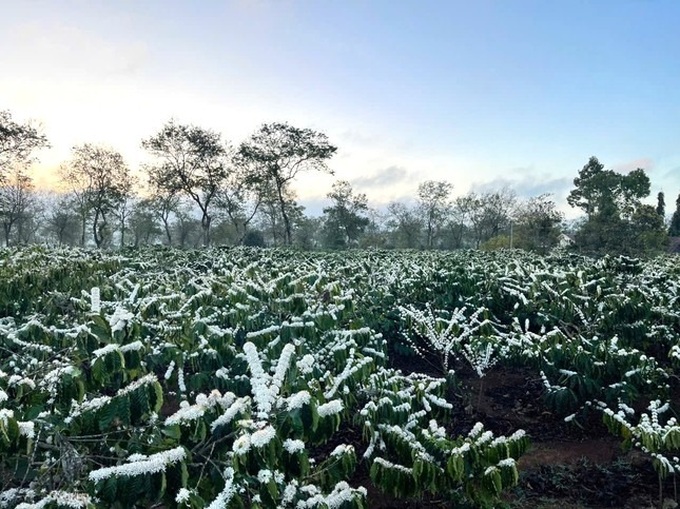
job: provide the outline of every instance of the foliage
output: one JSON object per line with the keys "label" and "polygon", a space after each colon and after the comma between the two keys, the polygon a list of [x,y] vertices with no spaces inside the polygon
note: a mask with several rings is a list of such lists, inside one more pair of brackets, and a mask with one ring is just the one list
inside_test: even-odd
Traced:
{"label": "foliage", "polygon": [[33,152],[38,149],[49,145],[46,137],[40,130],[29,123],[23,124],[16,122],[9,111],[0,111],[0,180],[4,180],[6,174],[16,167],[24,167],[33,161]]}
{"label": "foliage", "polygon": [[329,143],[326,135],[308,128],[298,128],[285,123],[272,123],[263,125],[251,137],[240,145],[238,152],[238,164],[247,167],[248,180],[262,189],[270,188],[275,196],[284,225],[286,245],[292,245],[292,223],[289,210],[287,193],[290,184],[301,171],[319,171],[332,173],[325,162],[336,153],[337,148]]}
{"label": "foliage", "polygon": [[428,180],[418,185],[418,206],[425,229],[425,246],[430,249],[435,247],[435,242],[441,234],[441,230],[449,214],[451,206],[449,197],[453,187],[451,183],[444,181],[436,181]]}
{"label": "foliage", "polygon": [[[244,250],[184,252],[162,249],[137,252],[133,257],[81,251],[5,251],[0,290],[3,304],[26,303],[0,322],[0,408],[3,505],[31,504],[76,507],[147,507],[158,504],[197,507],[238,506],[365,507],[365,488],[351,485],[357,461],[365,461],[377,486],[394,491],[395,479],[407,479],[402,497],[437,491],[489,504],[518,477],[514,460],[527,448],[525,436],[496,437],[478,427],[467,437],[450,436],[435,420],[445,418],[451,407],[445,398],[446,379],[401,374],[386,366],[386,339],[366,324],[369,317],[358,307],[361,283],[362,258],[348,260],[330,255],[314,259],[275,251]],[[344,442],[337,430],[351,426],[364,431],[351,443]],[[363,442],[368,450],[360,458],[355,448]],[[38,263],[45,267],[39,274],[31,269]]]}
{"label": "foliage", "polygon": [[152,188],[157,190],[156,196],[163,197],[166,206],[170,205],[169,201],[177,193],[186,194],[201,210],[201,226],[203,230],[203,242],[205,246],[210,245],[210,230],[212,219],[212,205],[218,193],[230,175],[229,158],[230,148],[221,141],[221,136],[213,131],[196,126],[179,124],[172,120],[165,124],[157,134],[143,141],[142,146],[160,160],[160,164],[147,168]]}
{"label": "foliage", "polygon": [[[674,441],[667,438],[675,423],[644,416],[637,421],[626,411],[655,400],[657,413],[678,411],[668,402],[680,362],[679,261],[671,257],[644,261],[619,256],[594,260],[570,254],[544,256],[518,251],[444,253],[436,251],[406,252],[296,253],[276,250],[218,249],[185,252],[163,248],[116,254],[73,250],[5,249],[0,260],[0,300],[5,318],[0,319],[0,478],[6,508],[26,503],[57,507],[149,507],[155,505],[187,507],[366,507],[365,487],[357,484],[356,467],[362,462],[375,486],[397,497],[417,497],[431,492],[455,502],[490,508],[517,479],[517,460],[527,447],[528,437],[521,431],[497,437],[480,422],[471,431],[452,433],[457,408],[452,404],[460,373],[471,368],[481,378],[493,366],[521,365],[543,379],[546,407],[573,422],[592,409],[623,409],[629,426],[611,430],[623,436],[636,436],[663,466],[666,457],[673,468]],[[440,376],[395,370],[394,360],[409,355],[426,360],[437,357]]]}
{"label": "foliage", "polygon": [[612,170],[605,170],[602,164],[592,156],[574,180],[575,187],[567,198],[568,203],[573,207],[580,207],[587,215],[587,219],[576,235],[576,245],[585,252],[624,254],[628,255],[651,254],[664,250],[666,246],[664,219],[660,213],[663,209],[661,197],[657,208],[642,204],[641,200],[650,194],[650,181],[644,170],[639,168],[625,175],[618,174]]}
{"label": "foliage", "polygon": [[669,236],[680,236],[680,193],[676,200],[676,208],[672,216],[668,232]]}
{"label": "foliage", "polygon": [[128,168],[123,159],[121,154],[111,149],[90,144],[86,144],[74,147],[72,160],[66,165],[62,167],[62,177],[78,195],[81,201],[82,212],[85,219],[92,213],[92,233],[97,247],[103,247],[111,238],[110,224],[107,219],[130,192],[132,181]]}
{"label": "foliage", "polygon": [[545,254],[557,245],[560,234],[560,226],[564,218],[563,214],[556,209],[556,206],[547,193],[530,199],[519,207],[515,214],[514,221],[513,243],[511,247],[520,248]]}
{"label": "foliage", "polygon": [[332,191],[327,195],[332,201],[332,205],[324,209],[324,232],[326,240],[326,246],[332,248],[341,248],[356,247],[361,236],[370,222],[366,215],[368,208],[366,195],[362,193],[355,194],[349,182],[345,181],[337,181],[333,186]]}

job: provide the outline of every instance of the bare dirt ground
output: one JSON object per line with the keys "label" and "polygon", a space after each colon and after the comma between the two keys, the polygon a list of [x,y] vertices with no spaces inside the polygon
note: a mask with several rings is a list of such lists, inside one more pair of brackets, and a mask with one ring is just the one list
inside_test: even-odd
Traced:
{"label": "bare dirt ground", "polygon": [[[508,434],[523,428],[531,438],[532,446],[519,462],[520,480],[519,485],[506,494],[498,507],[550,509],[599,509],[606,508],[645,509],[659,507],[657,477],[648,458],[639,452],[622,450],[620,440],[609,434],[596,412],[577,423],[565,423],[563,418],[548,411],[542,400],[542,385],[539,377],[524,368],[495,368],[481,380],[472,372],[458,372],[462,388],[449,398],[456,406],[449,427],[452,433],[465,434],[479,421],[497,434]],[[452,507],[443,500],[430,499],[403,501],[395,500],[369,487],[368,506],[373,509],[430,509]],[[664,482],[664,509],[673,509],[674,488],[672,478]],[[428,371],[427,366],[418,366],[423,371]]]}

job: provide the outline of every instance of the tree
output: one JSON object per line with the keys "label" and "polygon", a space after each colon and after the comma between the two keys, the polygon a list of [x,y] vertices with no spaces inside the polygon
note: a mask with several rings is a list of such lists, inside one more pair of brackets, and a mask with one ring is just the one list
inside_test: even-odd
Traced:
{"label": "tree", "polygon": [[[642,206],[641,200],[650,194],[650,181],[644,170],[639,168],[625,175],[617,173],[612,170],[605,170],[602,164],[595,157],[591,157],[588,162],[580,171],[578,177],[574,179],[575,188],[570,192],[567,201],[573,207],[578,207],[586,212],[587,218],[576,235],[576,245],[585,251],[621,253],[639,252],[639,248],[634,242],[642,241],[643,237],[635,233],[640,225],[650,223],[646,220],[640,221],[647,211],[639,212]],[[645,241],[645,246],[651,244]]]}
{"label": "tree", "polygon": [[48,235],[55,239],[58,245],[75,245],[80,237],[80,217],[75,206],[71,195],[66,194],[53,201],[49,207],[49,211],[46,216],[46,223],[45,228]]}
{"label": "tree", "polygon": [[399,202],[391,202],[387,208],[388,214],[387,225],[391,231],[392,243],[394,247],[411,249],[416,248],[421,246],[422,220],[413,208]]}
{"label": "tree", "polygon": [[184,204],[175,211],[174,232],[175,244],[182,249],[190,247],[195,248],[199,246],[204,240],[204,233],[203,226],[200,220],[196,219],[195,215],[189,207]]}
{"label": "tree", "polygon": [[150,181],[153,187],[165,190],[169,194],[184,193],[200,208],[204,247],[210,245],[210,228],[212,220],[212,206],[217,194],[226,181],[230,173],[230,150],[228,145],[222,142],[220,135],[210,130],[195,126],[178,124],[171,120],[154,136],[142,141],[142,146],[161,160],[162,164],[148,168]]}
{"label": "tree", "polygon": [[322,219],[317,217],[310,217],[305,215],[298,219],[294,234],[294,243],[297,248],[308,251],[317,248],[319,244],[319,233],[323,231]]}
{"label": "tree", "polygon": [[0,179],[4,179],[7,173],[11,171],[13,167],[19,166],[24,167],[30,163],[33,159],[32,155],[35,150],[40,148],[49,146],[47,139],[38,129],[28,124],[20,124],[14,121],[9,111],[0,111]]}
{"label": "tree", "polygon": [[129,227],[133,237],[133,245],[135,248],[141,245],[150,245],[162,232],[156,220],[158,214],[154,209],[154,203],[152,198],[138,200],[132,205],[129,220]]}
{"label": "tree", "polygon": [[502,233],[508,232],[511,220],[511,216],[514,210],[516,202],[516,196],[514,192],[509,189],[505,188],[499,191],[489,192],[478,195],[475,193],[469,193],[469,198],[468,202],[469,210],[469,218],[474,236],[475,247],[479,248],[484,243]]}
{"label": "tree", "polygon": [[133,176],[127,173],[126,182],[121,182],[122,193],[116,205],[113,209],[113,213],[117,221],[120,238],[120,244],[119,245],[121,249],[125,247],[125,235],[129,225],[129,221],[133,213],[137,198],[132,190],[137,186],[137,179]]}
{"label": "tree", "polygon": [[650,192],[650,181],[643,169],[638,168],[626,175],[622,175],[610,170],[606,170],[596,157],[591,157],[574,180],[575,187],[570,193],[566,201],[573,207],[578,207],[585,211],[589,217],[598,214],[612,215],[617,214],[625,218],[630,218],[639,204],[641,199],[647,197]]}
{"label": "tree", "polygon": [[446,244],[448,248],[457,249],[472,245],[476,245],[476,240],[472,228],[472,212],[478,207],[477,196],[474,192],[469,194],[457,197],[453,202],[450,215],[446,227]]}
{"label": "tree", "polygon": [[177,190],[164,186],[161,182],[157,182],[152,176],[158,173],[160,170],[148,167],[144,167],[148,180],[149,198],[147,205],[156,218],[160,220],[164,229],[166,245],[171,246],[173,241],[173,237],[171,223],[171,216],[178,210],[180,199],[180,195]]}
{"label": "tree", "polygon": [[129,192],[129,186],[131,182],[128,168],[123,159],[121,154],[111,149],[89,144],[73,147],[73,157],[69,164],[62,167],[62,177],[74,190],[79,200],[79,206],[82,212],[89,211],[92,216],[92,227],[93,237],[97,248],[101,248],[111,240],[111,232],[107,218],[115,209]]}
{"label": "tree", "polygon": [[226,214],[234,231],[237,245],[243,244],[249,226],[256,216],[268,192],[266,181],[262,181],[249,175],[247,165],[237,159],[238,164],[226,185],[222,187],[218,193],[216,200],[217,207]]}
{"label": "tree", "polygon": [[560,233],[560,225],[564,218],[563,214],[557,210],[554,202],[550,198],[550,194],[543,194],[532,198],[518,207],[514,217],[513,246],[518,248],[545,253],[558,244]]}
{"label": "tree", "polygon": [[[259,196],[260,204],[257,215],[259,222],[259,228],[265,235],[269,237],[268,245],[275,246],[286,244],[286,232],[284,222],[281,213],[282,208],[280,203],[278,194],[273,183],[268,181],[262,181],[261,183]],[[283,207],[286,212],[292,232],[295,217],[299,216],[299,205],[296,203],[294,190],[287,186],[282,193],[284,200]]]}
{"label": "tree", "polygon": [[566,200],[570,206],[581,208],[589,217],[614,203],[610,203],[613,197],[609,190],[615,186],[615,177],[611,171],[606,172],[603,166],[596,157],[592,156],[587,163],[580,171],[578,176],[574,180],[575,189],[572,190]]}
{"label": "tree", "polygon": [[62,164],[59,169],[61,181],[66,184],[68,189],[69,203],[70,207],[75,211],[79,222],[79,243],[81,247],[85,247],[86,239],[87,223],[90,217],[91,210],[88,193],[89,185],[86,175],[81,173],[72,171],[68,164]]}
{"label": "tree", "polygon": [[359,238],[363,233],[370,221],[367,216],[368,204],[366,195],[362,193],[355,194],[350,183],[343,179],[334,183],[327,197],[332,200],[332,205],[323,209],[324,215],[324,235],[327,247],[338,248],[346,248],[358,245]]}
{"label": "tree", "polygon": [[630,221],[628,238],[633,240],[627,243],[628,249],[628,254],[640,255],[647,254],[653,254],[667,250],[668,244],[668,237],[666,233],[663,216],[659,215],[657,209],[650,205],[642,204],[635,211]]}
{"label": "tree", "polygon": [[449,213],[451,208],[449,197],[453,187],[451,183],[444,181],[437,181],[429,180],[422,183],[418,186],[418,198],[419,202],[418,206],[423,218],[426,240],[426,247],[429,249],[433,248],[436,239],[439,235]]}
{"label": "tree", "polygon": [[280,213],[284,224],[286,245],[292,245],[292,223],[287,202],[286,191],[290,184],[302,171],[320,171],[333,174],[325,162],[333,156],[337,148],[329,143],[325,134],[309,129],[296,128],[286,123],[264,124],[247,140],[242,143],[238,151],[239,161],[249,168],[249,179],[256,182],[269,182],[276,194]]}
{"label": "tree", "polygon": [[676,200],[676,209],[672,215],[668,233],[668,235],[673,237],[680,236],[680,193]]}
{"label": "tree", "polygon": [[657,202],[656,213],[661,216],[665,221],[665,196],[663,192],[659,192],[657,196]]}
{"label": "tree", "polygon": [[14,166],[10,174],[4,178],[4,182],[0,187],[0,219],[2,223],[5,243],[6,247],[10,245],[13,231],[14,229],[18,230],[17,235],[20,240],[23,236],[23,231],[28,218],[29,210],[36,200],[32,178],[25,173],[24,169],[20,166]]}

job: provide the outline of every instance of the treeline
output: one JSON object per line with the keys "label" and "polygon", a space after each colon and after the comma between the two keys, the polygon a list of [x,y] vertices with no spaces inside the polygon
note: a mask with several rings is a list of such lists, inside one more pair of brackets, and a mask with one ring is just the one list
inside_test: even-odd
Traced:
{"label": "treeline", "polygon": [[607,169],[593,156],[579,173],[567,202],[584,210],[584,218],[569,229],[549,194],[521,201],[510,189],[452,197],[453,185],[446,181],[421,182],[412,203],[393,202],[383,212],[370,209],[366,194],[356,192],[347,180],[337,180],[327,195],[328,203],[321,217],[309,217],[295,197],[294,182],[302,172],[332,172],[327,164],[337,149],[323,133],[282,123],[265,124],[236,147],[211,130],[170,121],[159,131],[140,142],[152,161],[134,175],[118,151],[87,143],[73,148],[71,158],[62,164],[59,171],[65,192],[47,194],[36,190],[28,171],[38,149],[50,146],[45,136],[34,125],[15,122],[9,111],[0,112],[0,221],[5,245],[38,243],[109,248],[161,244],[186,248],[214,245],[293,246],[303,249],[394,248],[441,249],[513,247],[542,252],[561,246],[594,253],[650,254],[667,249],[669,236],[680,236],[680,195],[670,223],[666,225],[664,196],[660,192],[657,207],[641,203],[650,194],[650,181],[642,168],[625,175]]}

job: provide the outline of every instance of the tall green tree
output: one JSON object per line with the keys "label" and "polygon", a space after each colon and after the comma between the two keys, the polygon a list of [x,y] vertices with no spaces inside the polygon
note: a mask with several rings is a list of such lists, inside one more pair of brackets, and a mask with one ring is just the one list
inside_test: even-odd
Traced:
{"label": "tall green tree", "polygon": [[291,183],[302,171],[319,171],[333,174],[332,170],[328,167],[327,162],[338,149],[330,144],[326,135],[311,129],[294,127],[286,123],[272,123],[263,125],[254,134],[240,145],[238,156],[240,163],[249,166],[249,179],[259,182],[267,182],[275,192],[285,232],[285,243],[290,246],[293,240],[291,215],[286,193]]}
{"label": "tall green tree", "polygon": [[230,158],[231,154],[229,146],[221,140],[220,134],[210,130],[191,125],[179,124],[172,120],[165,124],[157,134],[142,141],[142,146],[159,159],[160,163],[147,168],[151,186],[165,191],[166,195],[182,193],[192,200],[200,210],[204,246],[210,245],[210,229],[213,217],[213,204],[219,191],[225,184],[232,170]]}
{"label": "tall green tree", "polygon": [[[596,157],[591,157],[574,180],[574,188],[566,199],[572,207],[580,207],[588,216],[576,236],[576,243],[578,247],[587,251],[599,252],[639,254],[648,249],[658,249],[657,243],[649,240],[658,238],[659,224],[657,220],[652,221],[648,216],[649,209],[640,201],[650,195],[650,181],[644,170],[639,168],[624,175],[611,170],[606,170]],[[658,219],[660,215],[651,207]]]}
{"label": "tall green tree", "polygon": [[663,192],[659,192],[657,196],[657,200],[656,213],[665,219],[665,196]]}
{"label": "tall green tree", "polygon": [[620,174],[612,170],[605,170],[603,165],[594,155],[580,171],[578,176],[574,180],[574,188],[567,197],[567,201],[571,206],[580,208],[590,217],[597,214],[604,215],[617,214],[625,218],[630,218],[642,199],[650,195],[650,181],[644,170],[639,168],[626,175]]}
{"label": "tall green tree", "polygon": [[676,200],[676,208],[672,216],[669,228],[668,235],[673,237],[680,236],[680,193]]}
{"label": "tall green tree", "polygon": [[326,195],[332,202],[331,206],[323,209],[324,215],[324,232],[327,246],[334,248],[346,248],[358,245],[359,239],[371,221],[367,216],[368,210],[368,204],[366,195],[362,193],[355,193],[349,181],[341,180],[333,184],[332,190]]}
{"label": "tall green tree", "polygon": [[657,209],[653,205],[641,204],[635,211],[629,223],[629,237],[633,240],[629,244],[629,253],[636,255],[654,254],[665,251],[668,245],[668,236],[665,229],[664,218],[659,214]]}

